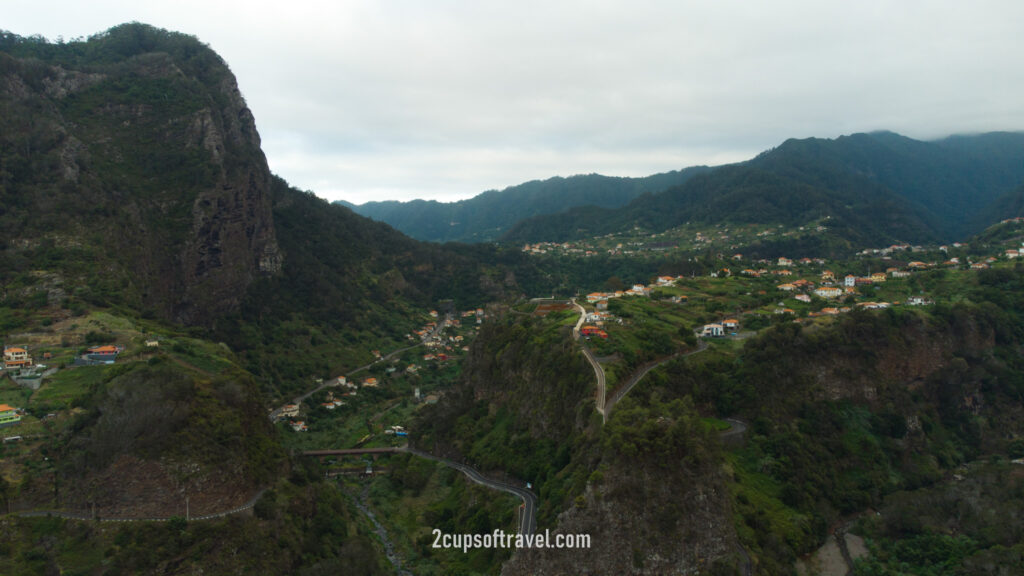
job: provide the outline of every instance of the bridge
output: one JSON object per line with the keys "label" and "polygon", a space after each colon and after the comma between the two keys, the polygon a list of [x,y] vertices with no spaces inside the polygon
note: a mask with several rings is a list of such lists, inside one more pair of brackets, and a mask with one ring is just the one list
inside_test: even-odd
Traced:
{"label": "bridge", "polygon": [[313,450],[301,452],[303,456],[321,457],[330,456],[360,455],[373,454],[396,453],[407,451],[407,445],[396,447],[367,448],[355,449],[341,449]]}

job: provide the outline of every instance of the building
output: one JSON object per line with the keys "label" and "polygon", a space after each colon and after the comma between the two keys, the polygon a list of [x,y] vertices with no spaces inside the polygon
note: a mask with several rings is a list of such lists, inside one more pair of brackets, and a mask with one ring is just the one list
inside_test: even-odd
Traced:
{"label": "building", "polygon": [[3,355],[4,365],[5,368],[18,368],[32,365],[33,361],[27,350],[20,347],[5,347]]}
{"label": "building", "polygon": [[735,319],[727,319],[722,321],[722,325],[725,330],[737,330],[739,327],[739,321]]}
{"label": "building", "polygon": [[14,425],[20,422],[21,417],[15,408],[6,404],[0,404],[0,427],[4,427]]}
{"label": "building", "polygon": [[813,292],[818,296],[827,299],[836,298],[843,294],[843,290],[836,287],[820,287]]}
{"label": "building", "polygon": [[85,356],[88,360],[111,363],[115,361],[122,348],[112,345],[105,345],[103,346],[98,346],[87,349]]}
{"label": "building", "polygon": [[702,331],[701,336],[706,337],[720,337],[724,336],[724,328],[722,324],[709,324],[704,326]]}
{"label": "building", "polygon": [[844,279],[844,286],[851,286],[851,287],[856,285],[857,277],[853,275],[847,275]]}

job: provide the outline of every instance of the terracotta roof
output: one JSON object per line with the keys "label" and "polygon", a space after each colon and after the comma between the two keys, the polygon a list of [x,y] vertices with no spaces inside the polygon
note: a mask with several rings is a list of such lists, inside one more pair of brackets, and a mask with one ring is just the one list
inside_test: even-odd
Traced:
{"label": "terracotta roof", "polygon": [[119,352],[118,347],[111,345],[106,345],[102,346],[99,346],[88,349],[88,353],[93,353],[104,354],[115,353]]}

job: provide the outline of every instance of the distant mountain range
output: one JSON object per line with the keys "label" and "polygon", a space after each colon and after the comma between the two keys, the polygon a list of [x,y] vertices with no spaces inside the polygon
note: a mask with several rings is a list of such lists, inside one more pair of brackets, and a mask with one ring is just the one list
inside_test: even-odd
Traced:
{"label": "distant mountain range", "polygon": [[632,226],[659,232],[687,222],[772,223],[798,225],[827,217],[832,234],[854,243],[869,244],[892,241],[924,242],[962,238],[1003,217],[999,208],[1011,200],[1003,199],[1024,182],[1024,133],[992,133],[973,136],[956,136],[932,142],[917,141],[888,131],[826,139],[791,139],[749,161],[713,169],[685,183],[653,195],[640,198],[617,210],[578,207],[560,214],[538,217],[518,223],[502,239],[508,242],[562,240],[629,230]]}
{"label": "distant mountain range", "polygon": [[748,161],[719,167],[697,167],[641,178],[611,178],[595,174],[530,182],[455,203],[417,200],[409,202],[373,202],[358,206],[346,204],[357,213],[387,223],[420,240],[477,242],[498,240],[507,242],[564,241],[638,228],[658,232],[689,222],[712,223],[729,222],[798,225],[827,217],[831,235],[849,243],[871,244],[890,241],[925,242],[963,238],[1000,219],[1020,212],[1024,200],[1024,133],[998,132],[921,142],[889,131],[825,139],[792,139]]}
{"label": "distant mountain range", "polygon": [[486,242],[496,240],[519,221],[541,215],[558,213],[577,206],[589,205],[610,208],[620,207],[646,193],[657,192],[683,183],[695,175],[708,171],[708,167],[693,167],[683,170],[657,174],[641,178],[612,177],[595,174],[551,178],[543,181],[532,181],[498,191],[487,191],[469,199],[451,203],[421,200],[369,202],[358,206],[341,200],[337,202],[366,217],[387,223],[415,239],[436,242]]}

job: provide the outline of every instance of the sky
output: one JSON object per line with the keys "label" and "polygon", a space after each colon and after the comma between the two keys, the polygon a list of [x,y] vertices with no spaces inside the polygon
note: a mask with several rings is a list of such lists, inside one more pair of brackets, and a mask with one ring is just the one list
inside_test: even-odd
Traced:
{"label": "sky", "polygon": [[823,137],[886,129],[919,139],[998,130],[1024,130],[1024,68],[1020,63],[1024,2],[919,0],[625,1],[580,0],[452,1],[371,0],[289,1],[2,0],[0,29],[54,40],[86,37],[122,23],[136,21],[194,36],[218,52],[230,66],[255,117],[271,170],[294,186],[331,200],[352,201],[430,199],[453,201],[537,179],[591,173],[638,177],[696,165],[715,165],[747,159],[790,138]]}

